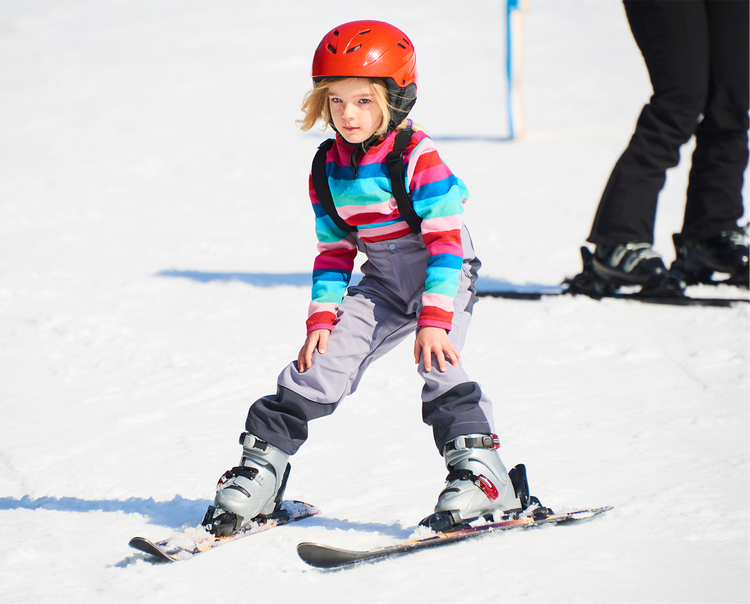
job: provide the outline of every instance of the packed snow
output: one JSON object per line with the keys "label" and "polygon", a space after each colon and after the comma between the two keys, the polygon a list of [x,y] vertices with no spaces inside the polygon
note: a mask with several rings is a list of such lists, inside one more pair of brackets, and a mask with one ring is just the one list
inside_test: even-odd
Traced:
{"label": "packed snow", "polygon": [[[483,264],[484,283],[550,287],[575,274],[601,191],[650,93],[648,75],[618,0],[534,0],[524,18],[526,140],[506,141],[504,2],[425,0],[324,4],[303,1],[181,0],[0,0],[0,602],[749,602],[748,304],[726,308],[674,307],[562,297],[534,302],[482,298],[462,358],[468,371],[492,397],[506,465],[526,464],[533,493],[556,511],[612,504],[611,512],[577,526],[516,531],[332,573],[307,567],[294,553],[297,542],[316,541],[351,548],[375,547],[408,538],[435,503],[446,473],[421,414],[410,340],[371,368],[358,391],[331,417],[312,423],[309,441],[295,457],[287,495],[319,506],[320,516],[232,543],[187,562],[158,565],[126,545],[134,535],[160,540],[200,523],[219,475],[239,460],[238,438],[250,403],[275,389],[275,378],[302,345],[315,240],[306,186],[310,162],[324,132],[301,133],[295,125],[316,45],[325,32],[341,22],[369,17],[392,22],[410,35],[419,54],[420,88],[413,118],[434,136],[443,158],[472,191],[464,214]],[[685,146],[682,165],[671,171],[659,207],[655,246],[669,263],[674,257],[670,234],[680,230],[691,147]],[[743,295],[747,292],[693,288],[698,295]]]}

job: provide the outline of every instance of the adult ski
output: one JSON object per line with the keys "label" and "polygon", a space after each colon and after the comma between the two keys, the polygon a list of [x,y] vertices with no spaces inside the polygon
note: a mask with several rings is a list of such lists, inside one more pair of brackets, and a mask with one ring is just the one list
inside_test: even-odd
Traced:
{"label": "adult ski", "polygon": [[[603,281],[592,268],[592,254],[588,248],[582,246],[583,271],[574,277],[566,279],[560,286],[540,286],[536,288],[527,286],[512,288],[483,288],[480,280],[476,296],[481,297],[490,297],[520,300],[540,300],[546,297],[571,295],[575,296],[582,295],[596,300],[611,299],[628,300],[651,304],[686,306],[727,307],[750,302],[749,297],[693,297],[685,293],[685,283],[680,281],[676,276],[668,276],[661,288],[643,289],[636,291],[628,291],[619,286]],[[710,285],[722,285],[721,281],[709,281]],[[738,285],[729,280],[726,285]],[[747,288],[746,284],[742,283],[741,286]]]}
{"label": "adult ski", "polygon": [[129,546],[137,550],[151,555],[156,561],[171,562],[188,560],[200,554],[230,542],[280,526],[308,518],[319,513],[318,509],[310,504],[293,500],[284,500],[281,509],[268,518],[246,524],[239,531],[227,536],[217,537],[206,531],[203,526],[185,529],[182,533],[178,533],[169,538],[160,541],[154,542],[142,537],[135,537],[130,540]]}
{"label": "adult ski", "polygon": [[300,543],[297,547],[298,554],[303,561],[310,565],[318,568],[331,569],[346,567],[358,563],[374,561],[410,553],[429,548],[441,546],[508,530],[534,527],[546,524],[555,524],[575,522],[590,519],[613,508],[609,506],[596,508],[585,509],[559,514],[552,513],[546,516],[538,517],[530,515],[498,522],[473,526],[452,532],[442,533],[434,533],[428,536],[409,540],[398,544],[366,550],[354,551],[316,543],[306,542]]}
{"label": "adult ski", "polygon": [[596,300],[611,299],[629,300],[641,303],[681,306],[728,307],[750,302],[748,298],[695,297],[687,295],[652,295],[636,292],[587,293],[570,290],[562,287],[558,290],[533,291],[529,290],[482,290],[475,293],[479,297],[488,297],[518,300],[528,300],[537,301],[547,297],[568,296],[582,295]]}

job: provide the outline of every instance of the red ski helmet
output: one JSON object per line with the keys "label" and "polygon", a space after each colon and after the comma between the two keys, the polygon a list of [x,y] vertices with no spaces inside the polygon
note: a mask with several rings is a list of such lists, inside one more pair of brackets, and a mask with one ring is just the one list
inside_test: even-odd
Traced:
{"label": "red ski helmet", "polygon": [[385,22],[367,20],[346,23],[333,29],[324,36],[314,55],[312,69],[313,82],[332,77],[362,77],[382,80],[388,89],[392,115],[388,130],[392,130],[404,120],[415,103],[418,79],[415,50],[409,38],[397,28]]}

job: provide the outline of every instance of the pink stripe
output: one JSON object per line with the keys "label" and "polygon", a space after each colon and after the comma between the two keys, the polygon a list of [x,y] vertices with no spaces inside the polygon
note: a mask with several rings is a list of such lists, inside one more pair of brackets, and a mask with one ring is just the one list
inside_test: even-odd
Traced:
{"label": "pink stripe", "polygon": [[403,223],[395,223],[395,224],[361,230],[358,233],[361,239],[365,241],[372,241],[379,240],[383,238],[396,238],[392,235],[398,234],[402,235],[412,230],[409,227]]}
{"label": "pink stripe", "polygon": [[320,324],[315,324],[308,327],[306,333],[309,334],[313,331],[321,329],[325,329],[329,331],[333,331],[333,325],[329,323],[318,323]]}
{"label": "pink stripe", "polygon": [[443,242],[437,241],[427,246],[427,248],[431,255],[448,254],[460,257],[463,257],[463,251],[462,246],[452,242]]}
{"label": "pink stripe", "polygon": [[334,242],[320,242],[317,244],[317,248],[320,253],[322,253],[344,249],[349,250],[353,250],[357,248],[350,236],[345,237],[347,238]]}
{"label": "pink stripe", "polygon": [[461,215],[455,215],[451,216],[439,217],[430,218],[423,220],[421,229],[423,233],[439,233],[449,231],[460,231],[462,227],[462,219]]}
{"label": "pink stripe", "polygon": [[446,331],[450,331],[452,327],[452,324],[428,319],[424,319],[424,320],[420,318],[418,321],[418,327],[435,327],[445,329]]}
{"label": "pink stripe", "polygon": [[428,307],[437,308],[448,313],[452,313],[454,309],[454,298],[443,294],[428,293],[426,292],[422,294],[422,302],[426,311]]}
{"label": "pink stripe", "polygon": [[387,154],[391,150],[385,145],[381,145],[375,150],[370,149],[361,159],[361,164],[365,164],[380,163],[384,161]]}
{"label": "pink stripe", "polygon": [[337,312],[338,306],[336,303],[321,303],[312,301],[310,304],[308,310],[308,317],[310,317],[317,312],[330,312],[335,316]]}
{"label": "pink stripe", "polygon": [[[350,166],[350,155],[349,150],[342,146],[339,151],[339,145],[334,145],[328,153],[326,158],[327,162],[334,161],[338,167]],[[384,162],[386,154],[392,150],[385,145],[380,145],[374,149],[369,149],[367,153],[363,155],[359,161],[362,164],[380,163]]]}
{"label": "pink stripe", "polygon": [[414,183],[414,187],[416,187],[442,180],[451,176],[452,172],[450,170],[444,163],[440,163],[439,165],[426,168],[420,171]]}
{"label": "pink stripe", "polygon": [[411,230],[408,226],[403,231],[387,234],[380,237],[362,237],[363,241],[368,243],[394,239],[397,239],[406,235],[411,234]]}
{"label": "pink stripe", "polygon": [[411,183],[418,159],[422,155],[427,152],[436,152],[436,148],[433,141],[428,138],[424,138],[411,153],[409,160],[407,174],[408,182]]}
{"label": "pink stripe", "polygon": [[353,205],[348,205],[337,208],[339,215],[345,220],[348,218],[364,213],[378,213],[383,215],[387,220],[387,216],[397,210],[397,203],[392,197],[390,200],[375,204],[369,204],[365,206]]}
{"label": "pink stripe", "polygon": [[353,267],[353,259],[349,256],[328,256],[318,255],[314,261],[314,270],[329,269],[348,271],[351,271]]}

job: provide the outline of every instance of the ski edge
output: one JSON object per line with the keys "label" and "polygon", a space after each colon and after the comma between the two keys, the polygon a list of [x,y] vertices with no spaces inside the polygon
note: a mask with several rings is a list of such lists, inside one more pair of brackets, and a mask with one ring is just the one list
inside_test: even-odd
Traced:
{"label": "ski edge", "polygon": [[313,542],[303,542],[297,545],[298,556],[310,566],[323,569],[334,570],[365,562],[369,562],[388,557],[406,554],[416,550],[439,546],[500,531],[518,528],[526,528],[551,523],[556,524],[574,521],[579,522],[591,519],[595,516],[613,509],[613,505],[579,510],[552,515],[541,519],[535,519],[531,516],[473,527],[449,533],[440,533],[391,545],[365,550],[350,550]]}

